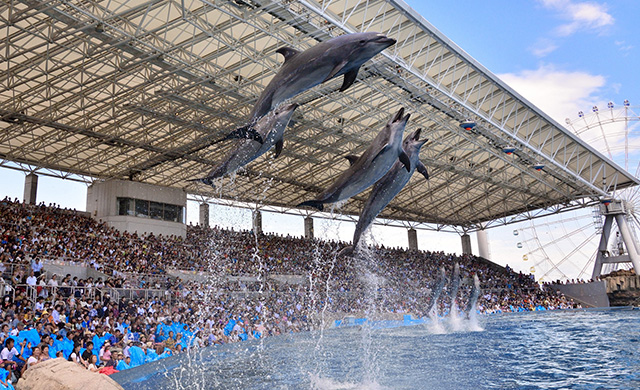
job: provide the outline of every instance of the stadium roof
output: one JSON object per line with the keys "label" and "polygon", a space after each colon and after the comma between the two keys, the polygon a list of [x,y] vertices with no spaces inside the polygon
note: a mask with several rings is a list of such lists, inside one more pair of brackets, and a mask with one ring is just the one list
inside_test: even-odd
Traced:
{"label": "stadium roof", "polygon": [[[580,140],[512,90],[401,1],[389,0],[292,1],[244,0],[227,1],[115,0],[60,1],[17,0],[0,4],[0,30],[7,33],[0,51],[0,159],[102,179],[118,178],[183,188],[190,193],[289,208],[316,195],[349,165],[343,156],[362,152],[392,114],[402,107],[412,114],[408,131],[421,126],[430,140],[420,154],[432,177],[428,183],[418,174],[380,215],[388,219],[466,226],[498,219],[516,220],[567,208],[595,203],[609,191],[638,184],[637,180]],[[276,49],[286,44],[303,50],[331,37],[355,31],[379,31],[398,40],[396,44],[364,65],[355,84],[343,93],[337,92],[342,80],[332,80],[293,99],[302,104],[285,136],[285,148],[278,160],[267,154],[249,165],[246,170],[216,189],[186,180],[201,177],[221,158],[229,143],[211,144],[245,121],[257,97],[283,62]],[[343,213],[358,214],[367,192],[343,205]],[[458,125],[469,117],[478,125],[470,132]],[[504,148],[514,148],[514,154],[505,154]],[[540,172],[533,166],[545,165]]]}

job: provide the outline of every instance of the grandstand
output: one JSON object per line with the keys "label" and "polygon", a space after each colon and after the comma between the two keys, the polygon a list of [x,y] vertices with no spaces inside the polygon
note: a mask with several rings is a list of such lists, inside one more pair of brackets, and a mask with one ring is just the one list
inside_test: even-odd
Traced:
{"label": "grandstand", "polygon": [[[422,127],[430,140],[421,157],[432,173],[428,185],[416,179],[382,212],[381,218],[450,227],[467,231],[595,204],[612,190],[638,184],[637,180],[563,128],[489,72],[401,1],[243,1],[229,2],[185,1],[45,2],[25,0],[2,5],[3,20],[0,26],[9,36],[1,76],[9,81],[0,87],[0,112],[2,131],[0,154],[4,165],[29,170],[41,168],[78,174],[89,180],[123,180],[175,188],[204,197],[255,203],[257,194],[264,194],[264,207],[278,206],[287,210],[320,192],[345,165],[343,155],[360,153],[391,114],[401,107],[412,113],[411,127]],[[333,36],[363,30],[380,31],[399,42],[366,65],[354,86],[343,93],[336,92],[338,80],[306,92],[294,99],[302,105],[287,132],[284,153],[277,160],[264,156],[238,175],[232,186],[224,185],[220,191],[186,181],[204,175],[227,145],[211,143],[242,123],[258,95],[282,62],[274,50],[287,44],[302,50]],[[345,204],[343,213],[357,215],[366,193]],[[467,120],[477,124],[471,131],[459,126]]]}

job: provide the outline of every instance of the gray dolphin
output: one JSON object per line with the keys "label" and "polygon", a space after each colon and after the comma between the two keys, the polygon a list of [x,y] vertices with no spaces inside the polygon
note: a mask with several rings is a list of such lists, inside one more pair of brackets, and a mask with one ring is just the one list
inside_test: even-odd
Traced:
{"label": "gray dolphin", "polygon": [[337,77],[344,75],[344,79],[339,91],[344,91],[354,83],[361,65],[397,41],[382,34],[373,32],[363,32],[344,35],[329,39],[301,52],[286,46],[275,51],[285,57],[284,63],[260,95],[249,117],[249,127],[243,127],[230,134],[227,138],[249,138],[262,142],[252,128],[253,123],[283,102],[315,86]]}
{"label": "gray dolphin", "polygon": [[435,309],[437,315],[437,302],[443,290],[446,279],[446,274],[444,268],[445,267],[441,267],[439,271],[439,278],[436,286],[432,291],[431,295],[431,299],[426,313],[429,314]]}
{"label": "gray dolphin", "polygon": [[452,312],[456,304],[456,299],[459,288],[460,282],[460,271],[459,264],[455,262],[453,275],[451,283],[451,288],[449,293],[450,301],[450,309]]}
{"label": "gray dolphin", "polygon": [[260,119],[254,127],[256,132],[264,139],[264,143],[261,144],[250,139],[242,139],[236,140],[235,146],[226,155],[217,166],[214,167],[205,178],[192,180],[202,182],[208,185],[212,185],[214,179],[233,172],[249,163],[265,153],[275,144],[275,157],[278,157],[282,150],[284,132],[298,104],[288,104],[280,106]]}
{"label": "gray dolphin", "polygon": [[468,316],[472,315],[476,308],[477,302],[480,292],[480,283],[477,274],[474,274],[472,289],[470,295],[466,310]]}
{"label": "gray dolphin", "polygon": [[416,169],[428,180],[428,173],[426,168],[419,158],[420,149],[428,140],[419,141],[421,130],[420,128],[407,136],[403,142],[403,149],[408,156],[410,161],[410,168],[408,172],[400,161],[396,161],[390,170],[379,180],[375,183],[359,217],[354,234],[352,245],[344,248],[338,255],[350,255],[357,246],[361,236],[377,216],[404,187],[408,182]]}
{"label": "gray dolphin", "polygon": [[408,156],[402,148],[402,135],[411,114],[404,115],[404,108],[401,108],[389,121],[383,130],[379,133],[366,150],[360,157],[350,156],[345,157],[352,163],[350,167],[340,175],[332,185],[319,195],[317,199],[303,202],[296,207],[310,206],[322,211],[324,203],[334,203],[351,197],[363,191],[381,178],[389,171],[399,158],[408,173],[411,169],[411,162]]}

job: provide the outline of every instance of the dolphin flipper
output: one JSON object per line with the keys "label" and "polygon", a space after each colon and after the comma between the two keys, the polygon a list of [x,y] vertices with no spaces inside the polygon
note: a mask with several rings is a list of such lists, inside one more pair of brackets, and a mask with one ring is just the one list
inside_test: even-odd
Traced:
{"label": "dolphin flipper", "polygon": [[348,61],[349,60],[345,59],[334,67],[330,73],[325,79],[323,82],[323,83],[331,79],[337,75],[340,71],[341,70],[347,65]]}
{"label": "dolphin flipper", "polygon": [[256,141],[262,144],[264,143],[263,137],[250,125],[246,125],[237,129],[230,133],[224,138],[221,140],[227,140],[237,138],[243,139],[241,138],[251,139]]}
{"label": "dolphin flipper", "polygon": [[344,78],[343,83],[339,90],[341,92],[345,91],[347,89],[353,84],[357,77],[359,68],[358,68],[344,74]]}
{"label": "dolphin flipper", "polygon": [[399,159],[405,167],[407,171],[407,172],[411,172],[411,162],[409,156],[405,153],[407,152],[402,151],[399,156]]}
{"label": "dolphin flipper", "polygon": [[351,167],[354,163],[358,160],[360,156],[354,155],[348,155],[344,157],[349,161]]}
{"label": "dolphin flipper", "polygon": [[278,158],[282,151],[283,147],[283,140],[282,138],[278,140],[275,145],[275,150],[274,159],[277,158]]}
{"label": "dolphin flipper", "polygon": [[322,202],[315,200],[309,200],[311,201],[306,201],[299,204],[295,207],[302,207],[306,206],[315,208],[319,210],[319,211],[323,211],[324,207]]}
{"label": "dolphin flipper", "polygon": [[429,175],[426,167],[422,162],[418,161],[416,168],[418,172],[422,174],[425,178],[427,180],[429,180]]}

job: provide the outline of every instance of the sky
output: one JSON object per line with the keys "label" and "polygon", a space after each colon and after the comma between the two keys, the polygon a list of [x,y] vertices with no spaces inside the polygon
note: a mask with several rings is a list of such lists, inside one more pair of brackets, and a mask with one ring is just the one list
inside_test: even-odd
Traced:
{"label": "sky", "polygon": [[[561,124],[565,124],[565,118],[576,119],[580,110],[589,113],[594,104],[602,109],[611,101],[618,107],[627,99],[634,105],[640,105],[640,72],[635,71],[640,61],[640,26],[637,22],[640,6],[638,0],[617,0],[609,2],[568,0],[524,0],[518,1],[496,0],[487,1],[463,0],[448,2],[429,0],[408,0],[408,4],[465,51],[522,95]],[[525,271],[537,266],[538,277],[547,257],[558,263],[579,246],[585,260],[595,249],[581,244],[594,238],[590,211],[568,213],[559,218],[536,221],[532,230],[530,222],[488,230],[492,260]],[[81,210],[85,210],[86,184],[40,176],[37,200]],[[460,237],[455,234],[418,231],[419,248],[460,253]],[[264,213],[263,218],[264,231],[282,234],[303,235],[302,217]],[[240,228],[251,228],[250,211],[212,206],[212,224]],[[350,241],[355,227],[352,223],[316,220],[316,235],[325,238]],[[0,167],[0,196],[23,197],[24,173]],[[374,226],[373,239],[388,246],[407,246],[407,235],[405,229]],[[616,162],[624,161],[623,134],[619,123],[606,128],[612,157]],[[602,131],[589,130],[581,135],[606,155]],[[630,169],[636,169],[640,147],[640,138],[632,136],[630,140]],[[187,208],[187,221],[197,222],[198,215],[197,204],[191,201]],[[563,262],[564,274],[575,273],[582,267],[571,260]],[[566,241],[556,243],[554,238],[570,235]],[[540,250],[538,240],[551,242]],[[477,241],[472,238],[473,250],[477,253]],[[528,261],[521,260],[528,252]]]}

